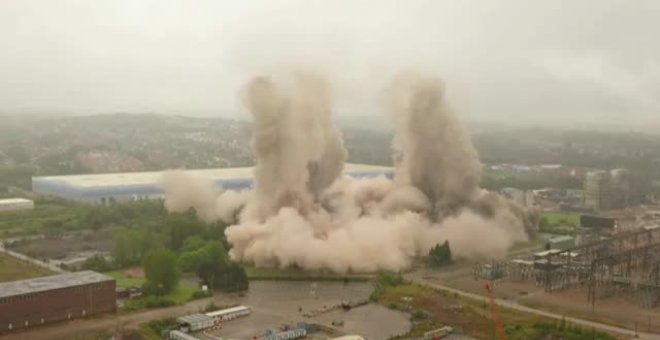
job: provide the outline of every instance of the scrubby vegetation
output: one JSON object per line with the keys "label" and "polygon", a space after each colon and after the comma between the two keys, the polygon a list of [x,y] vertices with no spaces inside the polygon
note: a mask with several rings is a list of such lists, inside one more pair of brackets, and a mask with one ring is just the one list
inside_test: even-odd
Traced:
{"label": "scrubby vegetation", "polygon": [[47,269],[4,255],[0,255],[0,282],[3,282],[27,279],[53,274],[53,272]]}
{"label": "scrubby vegetation", "polygon": [[142,339],[163,339],[162,333],[177,325],[177,322],[175,318],[164,318],[166,319],[154,320],[149,322],[145,324],[141,325],[139,333]]}
{"label": "scrubby vegetation", "polygon": [[[60,235],[66,232],[82,230],[97,230],[107,228],[111,228],[126,232],[130,230],[140,230],[157,232],[158,241],[183,242],[185,236],[177,234],[173,229],[184,229],[189,226],[195,230],[201,228],[202,223],[197,220],[193,213],[179,214],[168,214],[161,201],[143,201],[107,206],[101,206],[87,205],[71,201],[56,199],[36,199],[34,210],[18,212],[1,216],[0,221],[0,231],[5,237],[26,235],[43,234],[55,236]],[[183,237],[183,239],[176,239],[176,237]],[[223,225],[218,227],[224,229]]]}
{"label": "scrubby vegetation", "polygon": [[143,266],[146,280],[142,287],[147,294],[162,295],[169,293],[177,286],[180,278],[180,271],[177,265],[177,258],[174,252],[165,248],[152,251],[144,258]]}
{"label": "scrubby vegetation", "polygon": [[438,267],[453,263],[452,262],[452,255],[448,240],[441,244],[437,244],[429,251],[428,258],[428,264],[432,267]]}
{"label": "scrubby vegetation", "polygon": [[574,340],[616,340],[617,338],[611,335],[590,329],[585,329],[577,325],[567,324],[565,320],[555,323],[543,323],[509,325],[506,329],[507,336],[509,340],[536,340],[551,339]]}
{"label": "scrubby vegetation", "polygon": [[546,188],[575,189],[581,189],[583,185],[582,180],[578,178],[569,175],[555,174],[550,175],[546,173],[505,173],[503,174],[491,171],[486,171],[482,177],[481,182],[481,186],[486,189],[491,190],[498,191],[504,188],[513,187],[525,190],[533,190]]}
{"label": "scrubby vegetation", "polygon": [[[450,326],[458,333],[462,333],[480,339],[491,339],[495,333],[491,311],[487,303],[461,297],[455,294],[437,290],[427,286],[407,282],[397,273],[383,271],[378,274],[374,281],[374,290],[371,300],[389,308],[409,313],[413,327],[409,333],[397,338],[405,339],[422,337],[425,332],[440,328],[444,326]],[[504,308],[498,308],[506,329],[508,340],[544,340],[549,339],[576,340],[589,339],[610,340],[615,338],[607,334],[584,329],[568,324],[564,321],[558,322],[543,317],[519,312]]]}
{"label": "scrubby vegetation", "polygon": [[[126,300],[120,310],[126,312],[146,309],[170,306],[184,303],[190,301],[210,296],[210,293],[201,291],[195,287],[181,283],[176,286],[168,293],[160,295],[149,295],[136,299]],[[125,288],[134,287],[141,287],[146,283],[146,278],[134,277],[130,277],[120,271],[105,273],[116,279],[117,287]]]}
{"label": "scrubby vegetation", "polygon": [[107,260],[104,256],[100,255],[95,255],[85,260],[82,266],[82,269],[87,270],[91,270],[99,272],[107,272],[113,270],[114,266],[112,262]]}
{"label": "scrubby vegetation", "polygon": [[128,312],[146,309],[166,307],[181,304],[199,298],[199,296],[195,293],[199,291],[194,287],[182,284],[177,286],[169,293],[162,295],[150,295],[135,299],[126,300],[124,304],[121,308],[121,311]]}
{"label": "scrubby vegetation", "polygon": [[247,275],[250,280],[267,280],[290,281],[329,281],[352,282],[363,282],[368,281],[372,278],[373,274],[362,274],[358,273],[352,274],[338,274],[327,271],[314,271],[304,270],[295,267],[281,268],[256,267],[246,263],[244,266]]}
{"label": "scrubby vegetation", "polygon": [[57,200],[37,200],[35,203],[35,210],[23,211],[10,214],[3,214],[0,218],[0,232],[2,237],[6,237],[26,235],[35,235],[41,233],[61,233],[66,231],[86,229],[84,218],[86,207],[79,207],[78,204]]}

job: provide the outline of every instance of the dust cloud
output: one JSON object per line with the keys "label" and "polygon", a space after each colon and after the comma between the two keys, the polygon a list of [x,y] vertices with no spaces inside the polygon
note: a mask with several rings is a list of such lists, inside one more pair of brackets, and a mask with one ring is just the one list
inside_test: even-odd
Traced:
{"label": "dust cloud", "polygon": [[243,92],[244,102],[254,121],[253,146],[256,157],[254,190],[241,192],[215,190],[213,184],[180,171],[166,173],[162,180],[166,193],[165,205],[170,212],[194,208],[200,218],[206,221],[222,220],[231,225],[224,232],[231,246],[230,255],[235,261],[251,262],[258,266],[299,267],[312,270],[323,269],[340,273],[374,271],[380,269],[399,270],[408,266],[415,257],[424,255],[436,244],[448,240],[455,257],[473,259],[501,258],[514,242],[525,241],[536,223],[537,216],[498,195],[478,188],[481,166],[476,152],[464,128],[447,105],[443,83],[439,79],[411,73],[399,75],[383,93],[384,110],[396,129],[393,143],[395,173],[393,180],[384,176],[360,179],[341,176],[346,155],[340,134],[331,120],[332,89],[322,76],[311,73],[298,73],[284,78],[258,77],[251,80]]}
{"label": "dust cloud", "polygon": [[204,177],[191,174],[181,170],[165,171],[160,180],[162,185],[165,190],[165,207],[170,212],[184,212],[191,208],[195,209],[197,216],[202,220],[209,223],[220,220],[226,223],[233,223],[238,221],[238,215],[251,196],[251,192],[247,190],[237,191],[226,191],[222,192],[216,189],[212,181]]}

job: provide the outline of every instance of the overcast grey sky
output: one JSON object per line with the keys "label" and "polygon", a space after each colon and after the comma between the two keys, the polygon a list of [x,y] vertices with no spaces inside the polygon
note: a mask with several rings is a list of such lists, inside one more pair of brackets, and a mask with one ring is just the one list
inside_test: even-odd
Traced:
{"label": "overcast grey sky", "polygon": [[376,95],[392,74],[401,69],[419,69],[445,78],[452,105],[467,119],[564,122],[587,121],[660,124],[660,1],[599,0],[423,1],[351,0],[244,1],[192,0],[1,0],[0,5],[0,112],[47,112],[77,114],[108,112],[155,112],[200,115],[238,115],[237,90],[251,75],[301,67],[314,68],[327,74],[335,86],[337,111],[343,115],[376,113]]}

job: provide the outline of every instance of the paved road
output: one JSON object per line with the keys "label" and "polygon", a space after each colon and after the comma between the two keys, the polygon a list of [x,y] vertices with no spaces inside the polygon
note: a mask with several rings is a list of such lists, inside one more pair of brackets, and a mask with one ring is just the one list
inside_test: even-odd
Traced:
{"label": "paved road", "polygon": [[[543,316],[559,320],[564,319],[572,323],[622,335],[634,337],[635,331],[628,329],[601,323],[577,318],[570,317],[550,312],[521,305],[516,302],[499,299],[495,299],[495,303],[500,306],[524,312]],[[412,276],[407,276],[407,278],[419,283],[441,290],[460,295],[469,298],[480,301],[488,302],[488,297],[466,292],[443,285],[431,282]],[[637,332],[638,339],[647,340],[660,339],[660,334],[654,334],[641,332]]]}
{"label": "paved road", "polygon": [[55,339],[59,340],[70,339],[74,339],[82,335],[98,333],[112,330],[125,329],[136,329],[139,324],[154,320],[197,312],[211,301],[211,297],[206,299],[196,300],[183,305],[128,314],[123,314],[105,315],[93,318],[85,319],[73,320],[40,327],[33,328],[25,331],[18,331],[0,336],[1,340],[22,340],[26,339],[35,340],[50,340]]}

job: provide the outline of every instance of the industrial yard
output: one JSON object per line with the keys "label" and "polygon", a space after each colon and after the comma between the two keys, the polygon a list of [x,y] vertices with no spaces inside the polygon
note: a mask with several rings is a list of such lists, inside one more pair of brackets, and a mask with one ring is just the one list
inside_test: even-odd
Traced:
{"label": "industrial yard", "polygon": [[[307,282],[255,281],[246,295],[216,293],[213,298],[196,301],[180,306],[125,315],[120,314],[106,315],[93,319],[75,321],[77,326],[87,334],[105,334],[109,328],[124,324],[127,330],[137,330],[140,323],[160,317],[186,318],[186,316],[203,314],[216,315],[220,311],[236,307],[217,307],[207,312],[203,310],[212,302],[217,306],[244,306],[249,310],[249,314],[227,319],[220,322],[221,327],[210,327],[191,332],[197,339],[214,339],[218,337],[240,339],[246,339],[264,335],[267,331],[282,329],[283,325],[295,326],[301,322],[319,326],[307,337],[313,339],[325,339],[346,334],[359,334],[368,339],[381,339],[408,332],[411,326],[408,313],[373,304],[355,308],[348,311],[337,310],[319,314],[311,318],[304,316],[305,311],[323,310],[324,306],[328,307],[341,304],[347,301],[362,301],[369,298],[372,288],[371,284],[363,282],[345,284],[340,282]],[[31,329],[27,332],[6,334],[9,339],[20,339],[26,336],[36,339],[50,339],[54,334],[66,338],[80,333],[70,327],[68,323],[63,324]],[[342,321],[342,326],[333,326],[332,322]]]}
{"label": "industrial yard", "polygon": [[[245,297],[234,295],[215,295],[214,300],[226,303],[250,306],[252,311],[251,316],[225,323],[221,329],[211,333],[224,338],[251,338],[264,332],[271,327],[277,329],[284,325],[291,325],[303,322],[322,325],[326,329],[316,336],[350,334],[359,334],[369,339],[380,339],[407,333],[410,328],[409,318],[407,314],[376,305],[368,305],[345,311],[340,308],[333,310],[327,307],[339,305],[345,302],[367,301],[373,288],[368,282],[353,282],[349,283],[322,281],[318,282],[254,281]],[[306,317],[305,313],[317,311],[313,317]],[[342,326],[333,326],[332,322],[341,321]],[[333,329],[332,333],[327,331]]]}
{"label": "industrial yard", "polygon": [[[588,291],[584,288],[577,287],[573,289],[557,291],[549,293],[544,291],[542,287],[530,282],[514,282],[504,278],[495,281],[493,292],[496,297],[515,304],[552,312],[560,316],[580,318],[617,326],[633,330],[637,327],[640,332],[657,333],[660,329],[660,313],[657,309],[653,310],[644,309],[624,296],[613,296],[599,300],[594,311],[587,298]],[[475,279],[469,265],[464,268],[445,273],[422,271],[411,273],[410,277],[417,282],[442,285],[455,288],[469,293],[484,296],[484,281]]]}
{"label": "industrial yard", "polygon": [[652,227],[608,235],[599,240],[577,244],[571,243],[547,250],[532,249],[526,252],[518,251],[507,260],[473,264],[458,264],[441,272],[423,271],[414,275],[418,280],[443,284],[478,294],[483,293],[483,281],[495,282],[493,290],[498,297],[525,305],[548,309],[558,313],[591,319],[649,332],[660,332],[660,282],[659,278],[660,254],[660,229]]}

